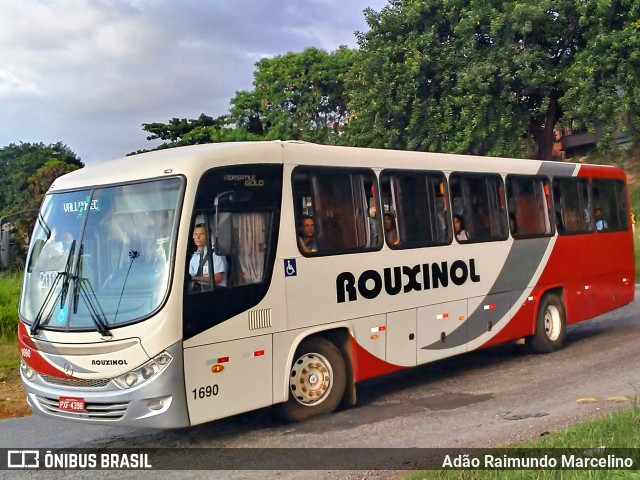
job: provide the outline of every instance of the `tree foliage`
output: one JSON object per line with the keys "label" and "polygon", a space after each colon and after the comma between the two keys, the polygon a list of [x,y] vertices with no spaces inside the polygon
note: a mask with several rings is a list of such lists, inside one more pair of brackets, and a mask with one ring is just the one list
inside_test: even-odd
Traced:
{"label": "tree foliage", "polygon": [[38,208],[46,191],[58,176],[83,167],[83,163],[71,149],[60,142],[49,145],[41,143],[24,143],[10,144],[0,149],[0,215],[8,214],[20,211]]}
{"label": "tree foliage", "polygon": [[228,141],[295,139],[324,143],[338,143],[348,115],[344,85],[344,77],[351,66],[355,52],[344,47],[330,53],[316,48],[308,48],[300,53],[290,53],[272,58],[264,58],[257,63],[254,75],[253,90],[237,92],[231,100],[230,113],[215,119],[203,113],[197,120],[173,118],[167,123],[153,123],[143,124],[143,130],[151,134],[147,138],[151,140],[159,139],[165,141],[158,148]]}
{"label": "tree foliage", "polygon": [[230,117],[237,127],[268,139],[292,139],[310,141],[318,143],[337,143],[348,115],[347,104],[344,87],[344,77],[352,65],[356,52],[345,47],[330,53],[316,48],[308,48],[300,53],[290,53],[272,58],[264,58],[257,63],[254,75],[254,91],[239,91],[231,101],[232,106]]}
{"label": "tree foliage", "polygon": [[[587,123],[597,120],[609,131],[621,127],[621,113],[627,110],[635,111],[640,92],[638,85],[638,5],[632,0],[507,0],[406,0],[392,2],[378,13],[367,9],[366,16],[370,30],[357,38],[360,48],[357,61],[349,76],[350,107],[353,117],[349,130],[349,143],[388,148],[549,158],[554,138],[554,129],[561,119],[566,123],[574,119]],[[637,124],[635,112],[631,118]]]}
{"label": "tree foliage", "polygon": [[580,28],[588,30],[589,34],[584,47],[576,52],[575,59],[568,68],[566,74],[567,87],[561,102],[566,113],[564,122],[574,121],[574,125],[587,127],[591,130],[602,130],[605,142],[611,142],[614,132],[626,132],[630,129],[632,134],[636,135],[640,122],[640,3],[635,0],[592,1],[586,2],[577,2]]}
{"label": "tree foliage", "polygon": [[254,74],[253,90],[239,91],[231,100],[230,113],[215,119],[204,114],[194,120],[174,118],[167,123],[143,124],[151,139],[165,140],[159,148],[209,142],[267,139],[298,139],[314,142],[415,150],[520,157],[550,158],[559,127],[586,128],[603,133],[603,147],[609,145],[615,134],[629,130],[635,136],[640,124],[640,3],[636,0],[391,0],[381,11],[365,10],[369,31],[357,34],[359,50],[342,47],[331,53],[314,48],[258,61]]}
{"label": "tree foliage", "polygon": [[159,139],[165,141],[156,149],[162,149],[180,146],[231,141],[256,140],[261,138],[242,129],[228,128],[229,120],[227,116],[214,118],[203,113],[197,119],[173,118],[166,124],[156,123],[143,124],[143,130],[151,134],[146,139],[151,140]]}

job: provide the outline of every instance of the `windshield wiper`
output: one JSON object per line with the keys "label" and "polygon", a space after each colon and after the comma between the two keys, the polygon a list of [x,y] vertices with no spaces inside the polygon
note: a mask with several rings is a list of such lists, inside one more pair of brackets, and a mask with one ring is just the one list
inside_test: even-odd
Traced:
{"label": "windshield wiper", "polygon": [[41,212],[38,212],[37,219],[37,221],[46,233],[46,240],[50,239],[51,234],[51,230],[45,220]]}
{"label": "windshield wiper", "polygon": [[77,269],[77,275],[73,276],[74,284],[74,304],[74,314],[78,311],[79,298],[82,298],[86,304],[91,318],[100,334],[104,337],[111,337],[106,318],[96,294],[88,278],[82,277],[83,257],[84,244],[81,244]]}
{"label": "windshield wiper", "polygon": [[62,295],[62,289],[58,293],[46,315],[44,313],[47,306],[56,286],[61,278],[65,276],[64,282],[68,283],[68,272],[62,271],[57,273],[53,283],[50,288],[40,309],[30,329],[31,336],[35,336],[37,333],[43,320],[49,321],[53,313],[55,306]]}
{"label": "windshield wiper", "polygon": [[89,280],[86,278],[75,277],[76,285],[79,285],[79,289],[80,297],[86,302],[90,316],[100,334],[104,337],[110,337],[112,336],[108,328],[106,317],[95,292]]}
{"label": "windshield wiper", "polygon": [[[71,267],[76,242],[75,239],[72,243],[67,259],[64,271],[57,272],[56,278],[48,291],[44,301],[30,329],[31,336],[35,336],[44,320],[48,323],[50,320],[56,305],[60,299],[60,308],[62,309],[64,305],[64,300],[68,291]],[[58,293],[50,308],[45,315],[45,312],[50,299],[59,281],[64,277],[62,287]]]}

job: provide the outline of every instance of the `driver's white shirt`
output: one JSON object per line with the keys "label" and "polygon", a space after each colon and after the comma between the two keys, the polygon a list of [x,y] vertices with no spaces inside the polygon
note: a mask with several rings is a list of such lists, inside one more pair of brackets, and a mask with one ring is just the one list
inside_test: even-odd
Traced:
{"label": "driver's white shirt", "polygon": [[[202,271],[203,276],[209,276],[209,263],[207,259],[207,249],[194,252],[190,261],[189,270],[189,274],[192,276],[196,275],[201,261],[203,266]],[[226,279],[227,265],[225,257],[216,255],[214,252],[212,255],[214,274],[221,273],[225,273],[223,280],[216,284],[220,286],[226,286],[227,278]]]}

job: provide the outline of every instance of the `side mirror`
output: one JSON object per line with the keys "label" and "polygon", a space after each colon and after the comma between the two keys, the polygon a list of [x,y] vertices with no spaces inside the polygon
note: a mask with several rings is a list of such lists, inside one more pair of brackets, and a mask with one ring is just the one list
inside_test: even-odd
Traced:
{"label": "side mirror", "polygon": [[38,259],[45,244],[45,240],[41,239],[37,239],[31,251],[28,262],[27,270],[30,274],[33,270],[34,266]]}

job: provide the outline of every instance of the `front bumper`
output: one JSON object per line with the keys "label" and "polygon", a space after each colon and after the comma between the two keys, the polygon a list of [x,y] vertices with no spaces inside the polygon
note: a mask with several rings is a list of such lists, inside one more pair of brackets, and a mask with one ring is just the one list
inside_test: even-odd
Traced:
{"label": "front bumper", "polygon": [[[173,357],[172,363],[155,377],[137,387],[122,390],[111,379],[100,382],[93,382],[93,386],[80,386],[58,385],[46,376],[38,375],[32,380],[28,380],[21,371],[23,386],[27,394],[27,403],[35,414],[67,420],[93,424],[159,428],[178,428],[190,425],[185,394],[182,343],[180,342],[166,349]],[[82,412],[68,411],[59,408],[59,397],[83,398],[85,407]]]}

